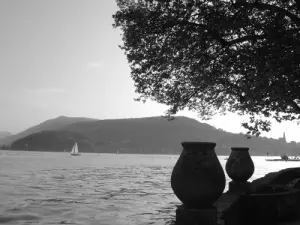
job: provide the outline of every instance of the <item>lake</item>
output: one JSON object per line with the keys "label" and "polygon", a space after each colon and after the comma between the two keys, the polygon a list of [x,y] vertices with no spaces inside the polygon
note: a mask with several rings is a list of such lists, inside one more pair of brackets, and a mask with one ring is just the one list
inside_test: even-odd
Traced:
{"label": "lake", "polygon": [[[174,219],[176,206],[181,204],[174,194],[170,186],[170,178],[172,170],[179,156],[175,155],[144,155],[122,154],[102,154],[84,153],[78,157],[73,157],[66,153],[36,152],[8,151],[0,151],[0,224],[50,224],[125,225],[144,225],[148,224],[163,225],[171,224]],[[263,176],[267,173],[289,167],[298,167],[300,162],[267,162],[264,157],[256,156],[252,158],[255,164],[255,172],[250,180]],[[224,169],[226,161],[224,156],[218,156]]]}

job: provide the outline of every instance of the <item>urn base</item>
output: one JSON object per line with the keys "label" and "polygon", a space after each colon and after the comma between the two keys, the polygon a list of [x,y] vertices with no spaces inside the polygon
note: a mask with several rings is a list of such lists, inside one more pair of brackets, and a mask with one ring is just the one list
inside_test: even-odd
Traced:
{"label": "urn base", "polygon": [[228,193],[237,194],[246,194],[250,192],[250,182],[246,181],[247,182],[240,182],[230,181],[229,184]]}
{"label": "urn base", "polygon": [[175,225],[193,225],[198,224],[213,225],[217,225],[217,210],[216,208],[212,206],[208,208],[194,209],[185,207],[185,205],[182,205],[177,208],[176,213],[176,220]]}

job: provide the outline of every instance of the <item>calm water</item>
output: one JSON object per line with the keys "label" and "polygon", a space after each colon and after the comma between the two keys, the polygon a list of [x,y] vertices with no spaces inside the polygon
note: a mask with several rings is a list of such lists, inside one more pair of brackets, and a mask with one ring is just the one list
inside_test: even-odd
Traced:
{"label": "calm water", "polygon": [[[146,224],[165,225],[172,224],[175,214],[175,209],[180,203],[173,193],[170,184],[170,178],[171,172],[179,156],[153,155],[95,154],[84,154],[79,157],[72,157],[67,153],[12,152],[6,151],[0,151],[0,224],[56,224],[119,225],[139,225]],[[300,164],[296,162],[266,162],[264,157],[253,157],[256,170],[251,180],[264,175],[269,172],[288,167],[296,167]],[[226,162],[223,156],[219,156],[220,161],[223,167]]]}

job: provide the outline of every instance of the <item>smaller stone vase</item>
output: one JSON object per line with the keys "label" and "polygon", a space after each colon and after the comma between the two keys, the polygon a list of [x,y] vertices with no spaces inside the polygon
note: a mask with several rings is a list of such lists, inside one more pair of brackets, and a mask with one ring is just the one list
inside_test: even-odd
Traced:
{"label": "smaller stone vase", "polygon": [[254,171],[254,164],[249,153],[249,148],[245,147],[232,147],[231,150],[232,150],[230,155],[226,163],[225,169],[229,177],[235,182],[245,182],[253,175]]}
{"label": "smaller stone vase", "polygon": [[195,209],[211,207],[216,200],[220,197],[223,192],[226,183],[225,178],[225,174],[215,152],[215,143],[205,142],[182,142],[183,150],[178,160],[173,169],[171,177],[171,186],[176,196],[183,202],[186,207]]}

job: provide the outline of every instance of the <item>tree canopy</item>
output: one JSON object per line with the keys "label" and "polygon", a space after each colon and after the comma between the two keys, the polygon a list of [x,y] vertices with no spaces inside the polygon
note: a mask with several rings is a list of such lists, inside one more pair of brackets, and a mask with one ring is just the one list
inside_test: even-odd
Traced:
{"label": "tree canopy", "polygon": [[249,120],[241,125],[248,129],[248,134],[259,135],[261,131],[269,131],[271,127],[270,119],[274,118],[279,122],[288,120],[295,121],[300,121],[300,0],[280,0],[156,0],[116,0],[119,8],[113,16],[115,22],[113,27],[119,27],[122,31],[123,43],[120,47],[124,50],[131,68],[131,74],[140,100],[150,99],[169,106],[168,115],[173,115],[185,108],[197,111],[201,119],[208,119],[215,114],[231,112],[249,116]]}

